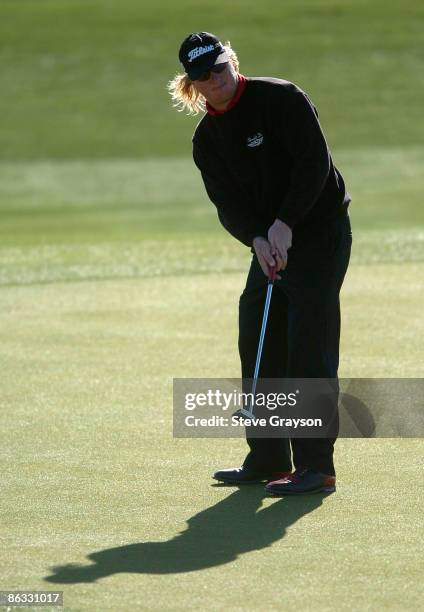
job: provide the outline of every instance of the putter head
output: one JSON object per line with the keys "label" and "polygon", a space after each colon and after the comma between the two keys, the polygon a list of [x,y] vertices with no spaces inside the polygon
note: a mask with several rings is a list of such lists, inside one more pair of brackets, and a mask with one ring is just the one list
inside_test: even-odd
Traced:
{"label": "putter head", "polygon": [[245,417],[250,418],[254,418],[253,410],[252,412],[247,409],[242,408],[238,410],[231,416],[238,418]]}

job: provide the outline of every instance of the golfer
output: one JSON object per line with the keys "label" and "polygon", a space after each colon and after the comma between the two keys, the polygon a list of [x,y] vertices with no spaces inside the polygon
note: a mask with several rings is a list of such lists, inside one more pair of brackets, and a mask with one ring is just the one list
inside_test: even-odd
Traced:
{"label": "golfer", "polygon": [[[306,93],[293,83],[278,78],[246,77],[240,74],[238,58],[229,43],[223,44],[212,33],[198,32],[189,35],[180,46],[179,58],[185,71],[169,82],[169,90],[176,106],[194,113],[206,111],[193,135],[193,157],[202,177],[207,194],[216,207],[220,222],[231,235],[251,249],[253,256],[245,288],[239,301],[239,349],[243,379],[253,378],[268,278],[273,270],[277,271],[270,309],[260,371],[261,378],[337,378],[339,359],[340,315],[339,293],[350,258],[351,232],[348,210],[350,198],[341,175],[333,163],[314,105]],[[335,490],[336,479],[333,458],[335,438],[251,438],[247,435],[249,451],[241,467],[221,470],[213,474],[216,480],[231,484],[267,481],[266,491],[276,495],[295,494]]]}

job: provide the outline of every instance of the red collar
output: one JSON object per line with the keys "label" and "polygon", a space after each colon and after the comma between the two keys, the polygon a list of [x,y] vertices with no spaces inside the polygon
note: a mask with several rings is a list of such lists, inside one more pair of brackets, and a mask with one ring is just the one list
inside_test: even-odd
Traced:
{"label": "red collar", "polygon": [[206,101],[206,108],[208,113],[213,116],[217,116],[222,115],[229,110],[235,106],[241,97],[246,87],[247,83],[247,78],[240,74],[238,76],[238,83],[236,91],[233,97],[230,101],[225,109],[221,111],[215,109]]}

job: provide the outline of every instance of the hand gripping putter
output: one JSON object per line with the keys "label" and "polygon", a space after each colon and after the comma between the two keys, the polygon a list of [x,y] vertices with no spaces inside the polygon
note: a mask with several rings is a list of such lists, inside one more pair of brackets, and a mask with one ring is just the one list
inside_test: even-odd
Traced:
{"label": "hand gripping putter", "polygon": [[258,348],[255,368],[251,394],[251,400],[248,409],[242,408],[237,412],[244,416],[250,418],[254,418],[253,410],[255,399],[256,390],[259,373],[261,359],[269,311],[273,288],[276,277],[276,267],[272,266],[269,270],[269,275],[267,287],[267,291],[264,310]]}

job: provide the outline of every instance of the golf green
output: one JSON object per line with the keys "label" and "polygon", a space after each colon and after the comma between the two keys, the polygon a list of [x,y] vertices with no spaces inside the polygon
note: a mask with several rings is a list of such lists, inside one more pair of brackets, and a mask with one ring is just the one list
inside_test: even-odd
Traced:
{"label": "golf green", "polygon": [[280,76],[299,83],[317,104],[330,147],[352,195],[353,251],[342,294],[341,377],[422,377],[424,257],[422,78],[423,8],[420,2],[314,0],[258,3],[236,0],[229,5],[186,0],[148,5],[127,0],[56,1],[4,0],[0,7],[0,111],[3,118],[0,153],[0,408],[2,416],[0,530],[2,549],[0,590],[62,590],[66,610],[418,610],[422,601],[422,441],[418,439],[339,439],[336,445],[337,494],[289,499],[264,498],[261,485],[237,489],[216,485],[210,476],[218,468],[240,465],[246,449],[242,440],[172,438],[172,378],[177,377],[238,377],[237,308],[251,254],[223,231],[190,157],[190,137],[197,120],[173,111],[165,86],[178,68],[175,49],[190,29],[208,29],[229,40],[239,52],[244,74]]}

